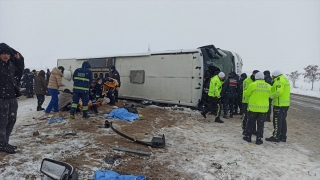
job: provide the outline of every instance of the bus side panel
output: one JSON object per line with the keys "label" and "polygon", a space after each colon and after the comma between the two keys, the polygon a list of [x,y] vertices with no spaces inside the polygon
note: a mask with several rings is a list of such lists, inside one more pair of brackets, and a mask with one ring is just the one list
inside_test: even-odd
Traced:
{"label": "bus side panel", "polygon": [[[159,101],[177,104],[182,103],[186,103],[192,106],[196,106],[195,99],[198,99],[198,93],[194,93],[194,88],[199,82],[199,73],[194,71],[195,67],[201,65],[192,61],[198,62],[193,58],[195,54],[179,54],[177,55],[157,55],[142,57],[124,57],[116,59],[116,67],[120,73],[122,86],[119,92],[120,97],[129,97],[141,99],[149,99],[155,101]],[[130,70],[145,70],[145,80],[143,84],[137,84],[130,82]],[[193,76],[197,75],[197,77]]]}

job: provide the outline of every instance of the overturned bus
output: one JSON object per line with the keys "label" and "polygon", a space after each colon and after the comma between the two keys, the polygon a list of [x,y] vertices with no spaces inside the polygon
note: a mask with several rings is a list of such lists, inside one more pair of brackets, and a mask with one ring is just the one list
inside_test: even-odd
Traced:
{"label": "overturned bus", "polygon": [[241,58],[237,53],[217,48],[213,45],[209,45],[193,49],[186,49],[157,52],[150,52],[138,54],[133,54],[110,56],[82,58],[60,59],[57,60],[57,65],[65,68],[63,84],[67,85],[64,87],[72,90],[73,84],[72,75],[75,70],[81,66],[83,61],[89,61],[93,74],[93,78],[103,78],[108,77],[109,70],[114,65],[119,72],[121,80],[121,87],[119,93],[119,98],[139,100],[150,100],[154,102],[187,106],[192,107],[198,107],[198,103],[202,101],[203,89],[204,75],[210,66],[217,67],[226,74],[234,71],[238,74],[241,74],[243,62]]}

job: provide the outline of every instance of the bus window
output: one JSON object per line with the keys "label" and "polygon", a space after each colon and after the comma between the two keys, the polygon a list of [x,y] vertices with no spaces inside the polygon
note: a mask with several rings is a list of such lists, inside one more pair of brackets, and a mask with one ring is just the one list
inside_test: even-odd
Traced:
{"label": "bus window", "polygon": [[105,78],[108,78],[109,77],[109,73],[105,73]]}
{"label": "bus window", "polygon": [[104,77],[103,73],[100,73],[99,76],[99,78],[103,78]]}
{"label": "bus window", "polygon": [[96,73],[94,73],[94,79],[98,78],[98,74]]}

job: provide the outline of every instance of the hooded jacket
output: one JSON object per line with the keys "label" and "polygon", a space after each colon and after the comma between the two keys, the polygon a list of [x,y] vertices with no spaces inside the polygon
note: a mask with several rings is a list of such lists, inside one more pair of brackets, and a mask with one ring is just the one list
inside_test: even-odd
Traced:
{"label": "hooded jacket", "polygon": [[48,88],[50,89],[54,89],[58,90],[59,88],[60,87],[65,85],[63,84],[62,83],[62,79],[63,75],[59,69],[55,67],[51,72],[51,75],[49,79]]}
{"label": "hooded jacket", "polygon": [[10,58],[7,62],[0,60],[0,89],[1,87],[0,94],[0,99],[9,98],[14,98],[16,97],[15,90],[18,89],[18,85],[22,76],[24,67],[24,61],[22,55],[20,55],[20,59],[16,59],[13,54],[19,53],[13,49],[6,44],[4,43],[0,43],[0,54],[4,53],[8,53],[10,54]]}
{"label": "hooded jacket", "polygon": [[40,71],[39,75],[34,77],[35,84],[34,89],[35,94],[45,95],[47,92],[47,82],[45,78],[45,73],[44,71]]}
{"label": "hooded jacket", "polygon": [[88,61],[84,61],[82,65],[82,68],[79,68],[74,71],[73,80],[74,81],[73,92],[81,92],[79,93],[85,92],[89,92],[90,85],[92,81],[92,73],[90,69],[88,69],[92,67],[91,66]]}
{"label": "hooded jacket", "polygon": [[273,100],[273,106],[280,107],[289,107],[290,105],[290,83],[288,79],[283,75],[282,74],[280,75],[274,79],[274,83],[272,87],[272,93],[271,97]]}
{"label": "hooded jacket", "polygon": [[211,80],[210,82],[208,96],[216,98],[220,98],[222,96],[220,96],[223,83],[218,76],[219,75],[215,75]]}

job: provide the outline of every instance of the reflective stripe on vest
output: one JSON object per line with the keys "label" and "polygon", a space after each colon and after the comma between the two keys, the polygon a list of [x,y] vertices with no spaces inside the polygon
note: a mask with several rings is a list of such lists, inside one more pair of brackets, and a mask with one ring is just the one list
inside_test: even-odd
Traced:
{"label": "reflective stripe on vest", "polygon": [[259,109],[267,109],[270,107],[268,106],[262,106],[250,105],[249,103],[249,108],[252,109],[250,108]]}
{"label": "reflective stripe on vest", "polygon": [[74,103],[72,103],[71,107],[73,108],[77,108],[78,105]]}
{"label": "reflective stripe on vest", "polygon": [[88,88],[80,87],[76,86],[72,87],[75,89],[88,91],[90,89]]}
{"label": "reflective stripe on vest", "polygon": [[87,111],[88,110],[88,106],[83,106],[82,109],[83,111]]}
{"label": "reflective stripe on vest", "polygon": [[80,80],[89,82],[89,79],[87,78],[76,77],[73,79],[78,80]]}

